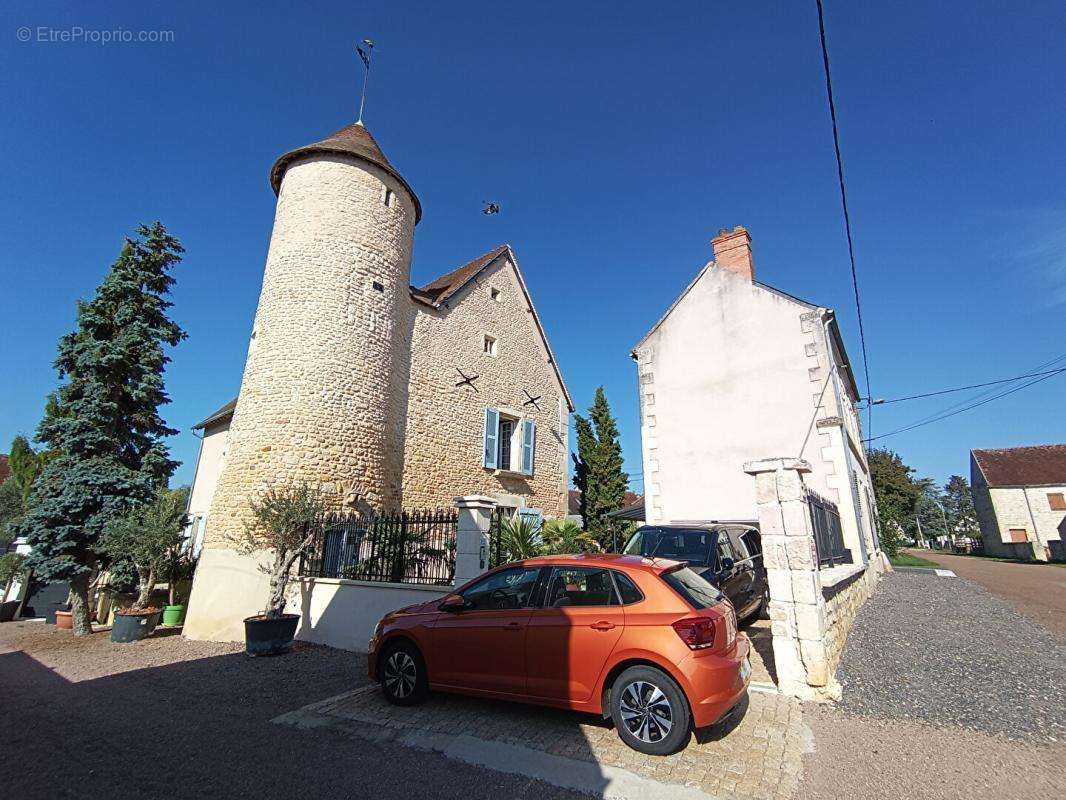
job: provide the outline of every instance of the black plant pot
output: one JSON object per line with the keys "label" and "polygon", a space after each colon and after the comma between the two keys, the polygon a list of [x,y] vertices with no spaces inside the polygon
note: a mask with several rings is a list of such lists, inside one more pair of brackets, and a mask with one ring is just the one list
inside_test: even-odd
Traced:
{"label": "black plant pot", "polygon": [[111,641],[118,643],[128,643],[138,641],[150,635],[158,623],[160,616],[160,612],[156,611],[150,614],[127,614],[115,613],[114,620],[111,632]]}
{"label": "black plant pot", "polygon": [[16,600],[0,603],[0,622],[5,622],[12,621],[20,603]]}
{"label": "black plant pot", "polygon": [[271,617],[253,616],[245,619],[246,643],[246,650],[249,656],[273,655],[286,652],[291,648],[300,617],[296,614],[284,614],[279,617]]}

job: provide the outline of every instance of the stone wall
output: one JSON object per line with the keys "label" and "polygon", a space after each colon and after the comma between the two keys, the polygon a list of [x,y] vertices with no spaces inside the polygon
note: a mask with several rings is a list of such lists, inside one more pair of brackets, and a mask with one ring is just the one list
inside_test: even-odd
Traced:
{"label": "stone wall", "polygon": [[881,553],[875,553],[868,563],[825,570],[819,569],[805,477],[811,470],[810,464],[799,459],[779,458],[748,462],[744,470],[755,478],[758,513],[770,599],[769,612],[778,685],[782,692],[809,699],[837,699],[841,690],[834,675],[848,634],[859,609],[873,591],[885,564]]}
{"label": "stone wall", "polygon": [[[566,492],[569,410],[508,252],[503,254],[466,288],[448,302],[450,307],[434,310],[412,301],[413,339],[404,459],[403,505],[408,508],[450,505],[456,496],[475,494],[488,495],[509,506],[519,497],[526,506],[541,508],[549,518],[566,515]],[[485,407],[499,408],[517,417],[533,417],[537,427],[533,477],[482,467]],[[496,338],[496,356],[484,353],[484,334]],[[462,385],[458,369],[468,376],[477,376],[474,386]],[[528,403],[524,391],[538,398],[539,409]]]}
{"label": "stone wall", "polygon": [[861,569],[837,583],[822,589],[826,610],[826,627],[825,642],[828,666],[830,673],[834,673],[839,664],[848,634],[862,605],[872,596],[883,570],[881,558],[874,558],[866,569]]}

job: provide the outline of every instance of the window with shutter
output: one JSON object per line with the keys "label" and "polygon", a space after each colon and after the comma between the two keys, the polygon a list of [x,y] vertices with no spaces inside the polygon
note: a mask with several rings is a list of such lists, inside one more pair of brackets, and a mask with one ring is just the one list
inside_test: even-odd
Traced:
{"label": "window with shutter", "polygon": [[536,425],[534,420],[530,418],[524,418],[522,432],[522,473],[528,476],[532,476],[533,474],[535,459],[535,445]]}
{"label": "window with shutter", "polygon": [[484,439],[484,467],[491,469],[496,469],[498,465],[498,445],[499,413],[497,409],[486,408],[485,414]]}

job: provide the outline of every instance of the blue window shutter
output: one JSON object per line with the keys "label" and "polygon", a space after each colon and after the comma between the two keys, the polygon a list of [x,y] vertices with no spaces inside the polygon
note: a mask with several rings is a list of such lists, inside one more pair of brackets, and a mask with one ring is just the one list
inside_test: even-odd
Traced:
{"label": "blue window shutter", "polygon": [[535,443],[536,424],[534,420],[530,418],[523,418],[522,441],[522,473],[528,476],[532,476],[534,467]]}
{"label": "blue window shutter", "polygon": [[484,443],[484,458],[483,462],[485,467],[491,469],[497,469],[499,411],[492,408],[486,408],[485,414]]}

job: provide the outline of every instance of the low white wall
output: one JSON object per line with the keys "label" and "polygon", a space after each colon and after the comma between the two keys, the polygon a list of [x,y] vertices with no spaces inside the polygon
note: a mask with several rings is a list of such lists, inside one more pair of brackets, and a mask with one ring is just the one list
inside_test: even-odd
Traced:
{"label": "low white wall", "polygon": [[269,594],[269,577],[265,570],[270,558],[265,553],[260,559],[242,554],[230,549],[203,549],[196,570],[183,635],[190,639],[214,641],[245,641],[243,618],[262,612],[266,605]]}
{"label": "low white wall", "polygon": [[441,598],[452,591],[452,587],[426,586],[321,578],[300,578],[295,582],[299,590],[290,598],[287,612],[301,614],[297,639],[365,653],[375,626],[384,614],[403,607]]}
{"label": "low white wall", "polygon": [[[364,653],[374,627],[384,614],[403,607],[445,596],[454,587],[426,586],[320,578],[301,578],[294,576],[289,585],[289,601],[285,611],[301,615],[297,639]],[[244,618],[261,612],[265,606],[269,591],[269,577],[263,569],[268,562],[268,557],[256,558],[230,550],[204,549],[198,563],[183,634],[190,639],[216,641],[244,641]]]}

